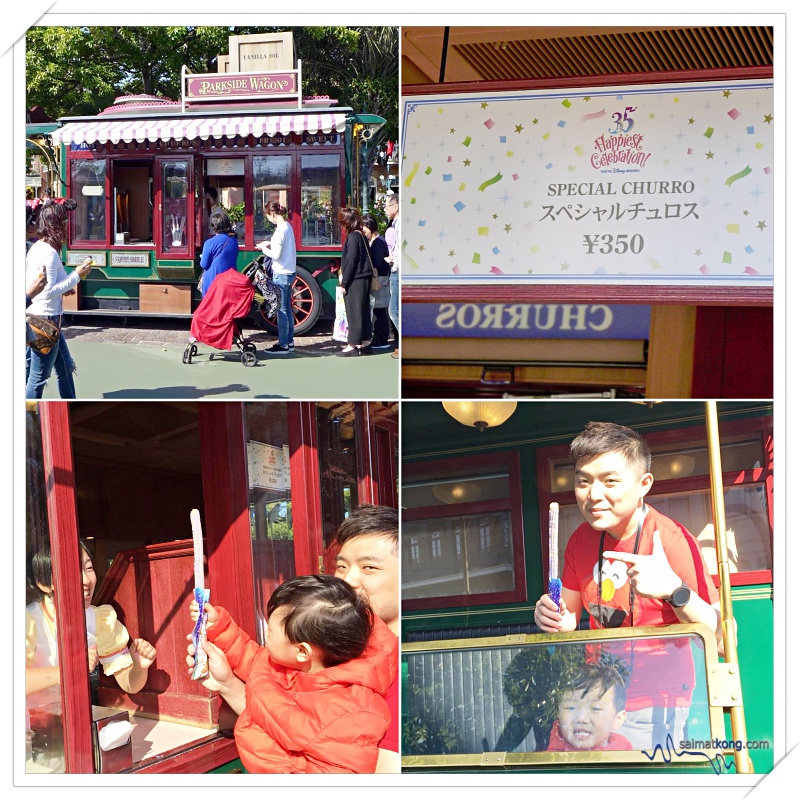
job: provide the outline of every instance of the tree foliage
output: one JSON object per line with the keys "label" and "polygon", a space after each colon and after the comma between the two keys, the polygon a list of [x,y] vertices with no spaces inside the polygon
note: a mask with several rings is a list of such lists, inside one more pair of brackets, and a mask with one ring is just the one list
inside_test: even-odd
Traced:
{"label": "tree foliage", "polygon": [[[182,64],[192,73],[217,72],[216,57],[228,52],[228,36],[288,30],[274,27],[221,27],[138,26],[134,27],[33,27],[27,32],[26,55],[27,104],[29,108],[39,105],[52,117],[93,115],[109,105],[119,95],[146,93],[176,99],[180,98],[180,77]],[[296,58],[303,59],[303,94],[327,94],[355,110],[378,114],[388,120],[380,138],[398,138],[398,74],[399,36],[397,28],[320,26],[316,27],[292,27]]]}

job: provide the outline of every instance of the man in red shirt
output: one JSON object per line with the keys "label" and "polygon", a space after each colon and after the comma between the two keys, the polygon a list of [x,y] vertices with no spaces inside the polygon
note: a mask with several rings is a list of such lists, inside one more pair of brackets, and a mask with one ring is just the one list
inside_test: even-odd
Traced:
{"label": "man in red shirt", "polygon": [[[399,559],[398,555],[399,531],[397,510],[386,506],[362,505],[353,510],[348,518],[342,522],[337,531],[337,542],[340,546],[335,574],[367,597],[374,613],[383,620],[397,637],[400,632],[399,597]],[[399,678],[399,672],[385,698],[392,715],[392,720],[383,741],[379,743],[378,773],[395,773],[400,771],[399,738]]]}
{"label": "man in red shirt", "polygon": [[[719,648],[722,638],[718,593],[708,573],[695,538],[684,527],[647,506],[643,501],[653,484],[650,451],[639,435],[629,428],[611,423],[591,422],[571,444],[570,454],[575,461],[575,497],[585,521],[571,536],[566,548],[560,608],[545,594],[537,602],[533,620],[543,632],[575,631],[582,608],[588,610],[591,628],[652,625],[663,626],[683,622],[702,623],[715,632]],[[625,721],[619,731],[637,749],[651,749],[657,744],[665,744],[668,733],[676,744],[682,739],[694,685],[694,669],[691,651],[683,640],[647,640],[618,642],[614,648],[604,643],[604,649],[626,658],[632,667]]]}

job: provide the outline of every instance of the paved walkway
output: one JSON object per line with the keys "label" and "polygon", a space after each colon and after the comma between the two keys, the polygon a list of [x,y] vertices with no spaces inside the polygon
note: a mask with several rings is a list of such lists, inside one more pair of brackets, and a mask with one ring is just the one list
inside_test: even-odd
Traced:
{"label": "paved walkway", "polygon": [[[182,355],[189,338],[189,320],[155,324],[139,320],[127,327],[112,319],[111,323],[72,318],[64,329],[71,353],[77,365],[76,388],[79,399],[227,399],[394,400],[399,398],[399,361],[391,357],[391,349],[360,357],[340,358],[334,355],[344,346],[330,339],[330,323],[320,323],[310,335],[295,338],[296,351],[285,356],[265,352],[276,340],[276,336],[257,330],[245,331],[246,338],[257,346],[258,363],[249,369],[241,363],[239,350],[219,351],[200,343],[191,364],[182,364]],[[59,399],[54,375],[44,391],[44,399]]]}

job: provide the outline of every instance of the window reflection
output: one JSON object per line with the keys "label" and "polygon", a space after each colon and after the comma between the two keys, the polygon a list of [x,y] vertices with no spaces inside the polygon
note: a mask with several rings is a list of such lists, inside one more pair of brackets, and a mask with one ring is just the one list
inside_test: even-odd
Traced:
{"label": "window reflection", "polygon": [[162,169],[162,206],[163,210],[162,223],[163,250],[167,253],[171,252],[184,251],[188,248],[188,238],[191,227],[191,220],[187,220],[188,212],[189,172],[189,162],[164,162]]}
{"label": "window reflection", "polygon": [[337,221],[340,205],[341,155],[333,153],[316,155],[305,154],[301,156],[301,203],[302,225],[302,244],[307,246],[336,245],[341,244],[341,229]]}
{"label": "window reflection", "polygon": [[286,405],[279,403],[244,404],[252,552],[255,608],[258,640],[263,645],[266,640],[266,620],[265,611],[272,592],[284,581],[296,575],[291,488],[289,465],[289,438]]}
{"label": "window reflection", "polygon": [[292,157],[287,155],[277,156],[259,156],[253,157],[253,212],[254,242],[259,242],[272,236],[276,226],[267,220],[264,214],[264,208],[268,202],[274,201],[291,211],[291,198]]}
{"label": "window reflection", "polygon": [[540,642],[512,646],[502,644],[502,639],[489,640],[485,645],[473,645],[467,639],[438,650],[436,643],[404,646],[403,754],[407,756],[462,755],[491,752],[521,753],[570,752],[579,761],[581,751],[638,751],[628,737],[635,737],[635,728],[626,727],[626,716],[651,701],[656,686],[660,705],[685,709],[686,728],[696,740],[712,738],[712,718],[706,674],[706,642],[698,635],[678,635],[670,637],[603,638],[587,634],[582,641]]}
{"label": "window reflection", "polygon": [[336,529],[339,525],[359,503],[358,485],[357,437],[359,424],[355,403],[318,403],[317,408],[317,429],[321,490],[321,507],[324,551],[328,555],[334,546]]}
{"label": "window reflection", "polygon": [[77,207],[71,215],[72,241],[89,241],[106,242],[106,160],[76,159],[71,162],[71,195],[77,202]]}

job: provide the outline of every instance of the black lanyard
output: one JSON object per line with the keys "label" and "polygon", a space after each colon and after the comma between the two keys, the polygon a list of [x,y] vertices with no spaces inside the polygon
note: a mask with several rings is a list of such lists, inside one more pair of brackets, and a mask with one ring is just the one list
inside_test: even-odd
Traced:
{"label": "black lanyard", "polygon": [[[598,560],[597,598],[598,608],[598,619],[601,628],[604,627],[602,615],[602,589],[603,575],[602,570],[603,560],[605,531],[603,531],[600,538]],[[647,508],[645,504],[643,504],[637,527],[633,552],[634,555],[638,555],[642,531]],[[630,625],[633,626],[633,621],[635,602],[635,593],[629,578],[629,591]]]}

